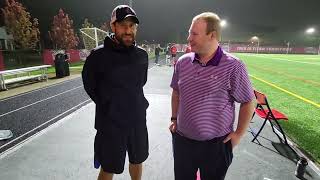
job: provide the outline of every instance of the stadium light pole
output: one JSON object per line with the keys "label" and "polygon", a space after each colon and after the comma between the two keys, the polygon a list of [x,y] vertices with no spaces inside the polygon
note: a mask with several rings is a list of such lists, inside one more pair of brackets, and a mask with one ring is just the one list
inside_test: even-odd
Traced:
{"label": "stadium light pole", "polygon": [[[227,21],[223,19],[223,20],[220,21],[220,24],[221,28],[222,29],[226,27],[227,25]],[[222,30],[221,31],[221,35],[220,40],[222,43]]]}
{"label": "stadium light pole", "polygon": [[[305,33],[310,35],[315,33],[316,31],[316,29],[312,27],[311,27],[307,29],[306,29]],[[318,51],[318,55],[320,55],[320,42],[319,44]]]}
{"label": "stadium light pole", "polygon": [[256,41],[257,43],[257,48],[256,52],[258,55],[259,51],[259,43],[260,39],[256,36],[254,36],[251,38],[252,41]]}

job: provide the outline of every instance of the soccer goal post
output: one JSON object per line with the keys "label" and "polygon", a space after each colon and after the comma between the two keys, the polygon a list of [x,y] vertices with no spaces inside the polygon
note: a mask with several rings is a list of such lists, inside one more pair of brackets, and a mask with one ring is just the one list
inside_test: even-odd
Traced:
{"label": "soccer goal post", "polygon": [[105,38],[109,33],[101,29],[94,27],[96,28],[84,28],[80,29],[80,30],[84,45],[87,50],[91,50],[97,47],[101,44],[103,44],[103,42]]}

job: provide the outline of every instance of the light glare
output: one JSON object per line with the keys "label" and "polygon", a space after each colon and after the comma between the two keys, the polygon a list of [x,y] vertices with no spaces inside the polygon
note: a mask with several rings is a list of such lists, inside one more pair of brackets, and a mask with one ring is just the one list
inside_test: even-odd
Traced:
{"label": "light glare", "polygon": [[311,34],[315,32],[315,28],[311,28],[313,27],[309,28],[306,30],[307,35],[308,34]]}
{"label": "light glare", "polygon": [[227,25],[227,21],[226,20],[222,20],[220,23],[221,27],[225,27]]}

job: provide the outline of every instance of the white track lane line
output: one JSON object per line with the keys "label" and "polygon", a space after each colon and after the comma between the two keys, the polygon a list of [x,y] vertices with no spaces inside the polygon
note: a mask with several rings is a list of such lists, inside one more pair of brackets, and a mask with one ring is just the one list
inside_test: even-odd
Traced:
{"label": "white track lane line", "polygon": [[[24,140],[12,147],[8,149],[0,154],[0,159],[9,154],[19,149],[25,144],[26,144],[32,140],[33,138],[46,132],[57,125],[58,123],[62,123],[64,120],[69,119],[80,110],[84,108],[80,108],[80,109],[65,117],[57,122],[42,130],[38,132]],[[72,110],[82,105],[87,102],[91,101],[91,99],[86,99],[88,100],[84,101],[70,109],[64,112],[53,118],[42,124],[23,134],[16,138],[1,146],[0,145],[0,149],[1,149],[18,140],[24,136],[28,134],[33,131],[34,131],[43,126],[56,119]],[[86,107],[85,105],[84,107]]]}
{"label": "white track lane line", "polygon": [[58,96],[74,90],[80,88],[84,86],[79,86],[74,88],[73,88],[64,92],[57,94],[53,96],[51,96],[47,98],[40,100],[25,106],[19,108],[8,112],[0,115],[0,118],[7,115],[20,110],[31,106],[47,100],[50,99],[51,99]]}

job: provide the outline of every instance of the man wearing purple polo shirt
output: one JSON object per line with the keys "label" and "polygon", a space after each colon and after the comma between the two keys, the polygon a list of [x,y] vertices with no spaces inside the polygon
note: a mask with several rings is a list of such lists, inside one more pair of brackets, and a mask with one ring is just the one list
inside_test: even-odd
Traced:
{"label": "man wearing purple polo shirt", "polygon": [[[174,160],[174,164],[175,180],[195,180],[197,170],[200,170],[201,180],[223,180],[232,161],[233,156],[232,149],[239,144],[240,140],[245,133],[250,121],[254,108],[253,98],[254,99],[253,89],[251,85],[245,65],[237,58],[221,49],[219,45],[219,41],[221,33],[220,19],[216,14],[209,12],[205,12],[194,17],[190,27],[188,40],[192,51],[180,57],[175,67],[171,85],[173,89],[172,94],[172,113],[170,129],[172,133]],[[238,124],[235,131],[233,127],[235,120],[235,102],[240,103],[240,108],[238,120]]]}

